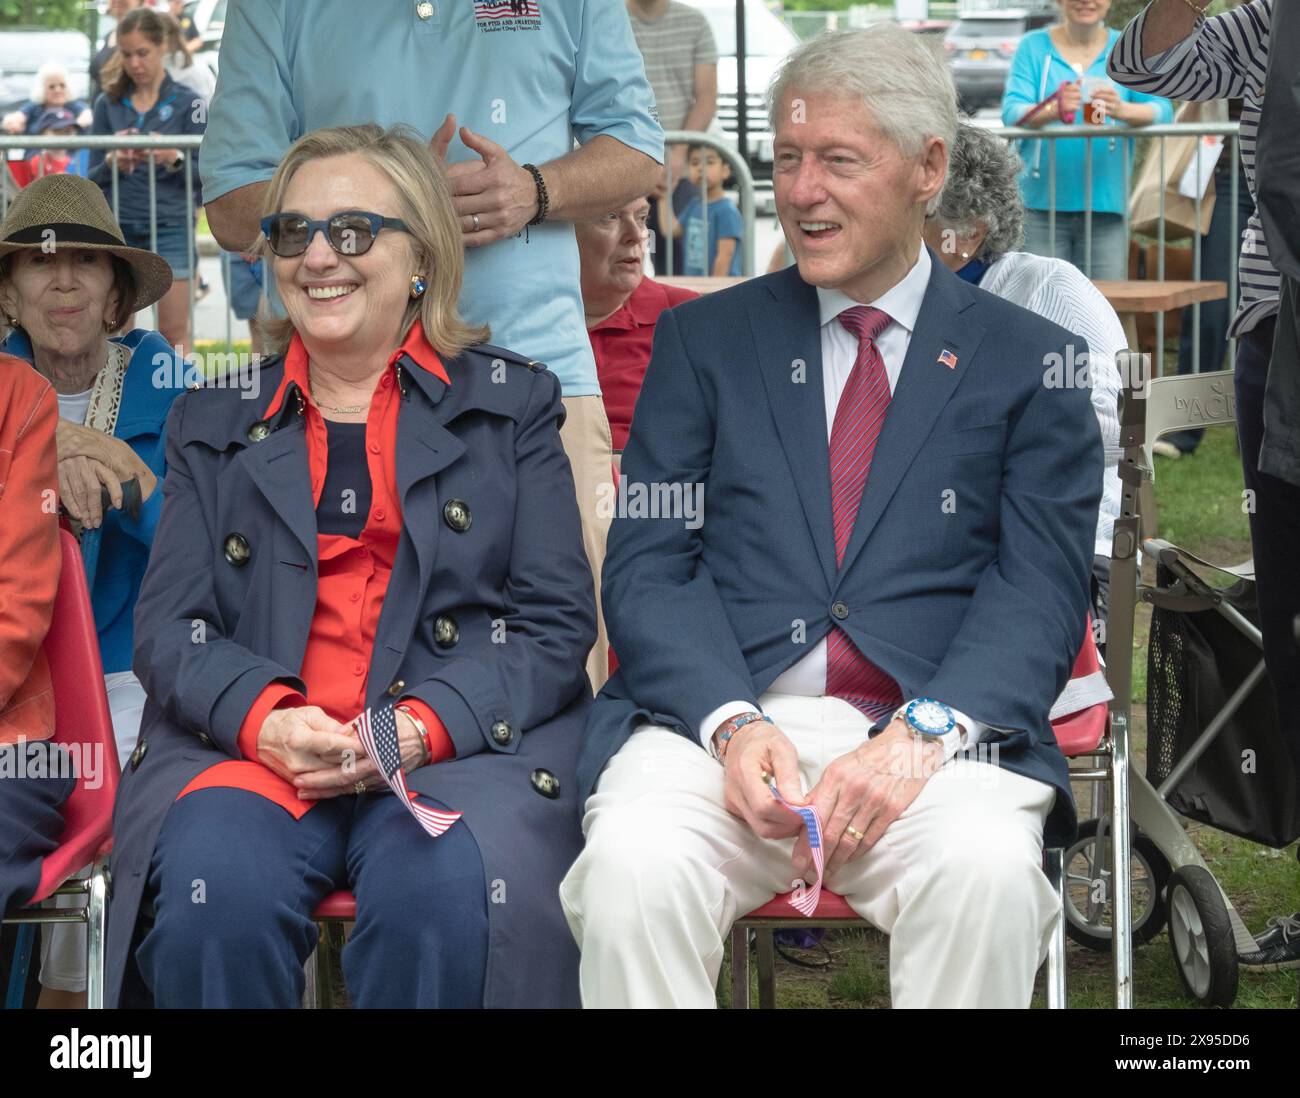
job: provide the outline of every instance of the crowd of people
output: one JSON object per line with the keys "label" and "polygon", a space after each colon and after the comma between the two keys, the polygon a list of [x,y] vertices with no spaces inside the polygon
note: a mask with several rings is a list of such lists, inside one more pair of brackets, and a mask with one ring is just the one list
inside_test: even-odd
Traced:
{"label": "crowd of people", "polygon": [[[179,149],[91,153],[85,174],[36,172],[0,222],[0,537],[7,566],[0,575],[0,753],[43,754],[46,775],[0,779],[0,911],[30,900],[74,781],[55,765],[57,712],[44,641],[59,583],[59,527],[80,540],[122,774],[115,808],[105,984],[108,1005],[291,1007],[301,1003],[319,900],[339,888],[356,895],[356,921],[341,958],[354,1007],[712,1006],[730,924],[779,892],[828,888],[891,938],[891,994],[897,1006],[1026,1007],[1061,904],[1041,870],[1043,846],[1067,843],[1077,828],[1067,766],[1050,727],[1077,662],[1108,612],[1111,543],[1119,506],[1120,320],[1092,282],[1128,249],[1122,205],[1094,204],[1090,246],[1070,214],[1083,154],[1057,142],[1055,241],[1045,237],[1039,149],[1019,149],[960,121],[951,76],[921,39],[891,24],[815,37],[786,57],[769,88],[775,204],[793,264],[705,296],[660,280],[656,225],[695,276],[736,276],[741,231],[721,160],[708,145],[665,148],[664,130],[706,131],[716,105],[716,52],[694,11],[670,0],[603,0],[508,12],[374,0],[365,78],[339,83],[356,47],[349,10],[230,0],[212,103],[184,79],[192,34],[148,7],[121,11],[92,112],[93,132],[204,134],[190,179]],[[1268,12],[1272,0],[1253,0],[1248,15],[1191,20],[1193,0],[1158,0],[1123,33],[1105,29],[1106,2],[1062,0],[1062,25],[1027,37],[1013,63],[1007,121],[1064,121],[1088,101],[1120,125],[1165,120],[1171,96],[1240,94],[1249,188],[1261,84],[1221,42]],[[1257,465],[1269,374],[1269,300],[1243,277],[1237,382],[1246,479],[1261,495],[1252,519],[1268,662],[1284,720],[1294,720],[1296,589],[1276,563],[1297,522],[1296,486]],[[258,279],[260,360],[252,386],[219,378],[182,390],[193,219],[202,201],[214,236]],[[75,1005],[85,989],[84,938],[64,925],[42,941],[43,1005]],[[1048,360],[1086,355],[1088,384],[1045,384]],[[37,113],[81,122],[51,74]],[[1092,164],[1103,195],[1123,159],[1099,137]],[[161,334],[133,327],[135,311],[157,302]],[[1296,953],[1288,921],[1260,948]],[[628,507],[637,490],[663,506]]]}

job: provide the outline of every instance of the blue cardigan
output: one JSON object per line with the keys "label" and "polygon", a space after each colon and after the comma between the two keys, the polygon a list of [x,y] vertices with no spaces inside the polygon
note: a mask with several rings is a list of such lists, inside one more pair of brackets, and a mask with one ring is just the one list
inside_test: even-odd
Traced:
{"label": "blue cardigan", "polygon": [[[166,472],[164,440],[165,423],[173,400],[183,391],[184,365],[179,363],[174,351],[157,332],[137,329],[113,340],[131,350],[114,437],[126,442],[154,473],[159,483],[135,521],[119,510],[109,510],[100,530],[87,532],[81,547],[91,585],[91,600],[105,674],[131,670],[134,610],[162,506],[162,481]],[[34,359],[28,334],[17,329],[4,342],[1,350],[32,363]]]}
{"label": "blue cardigan", "polygon": [[[1056,145],[1055,187],[1057,211],[1078,212],[1087,208],[1086,191],[1085,139],[1056,140],[1025,139],[1021,143],[1021,156],[1026,165],[1020,181],[1026,209],[1049,210],[1050,145]],[[1035,105],[1065,82],[1079,78],[1055,48],[1046,28],[1029,32],[1022,38],[1013,58],[1002,102],[1002,122],[1014,126]],[[1095,213],[1126,213],[1125,156],[1132,162],[1133,140],[1095,138],[1089,140],[1092,147],[1092,207]],[[1153,125],[1172,121],[1171,101],[1116,84],[1107,74],[1106,63],[1120,32],[1111,28],[1106,45],[1083,74],[1087,77],[1100,78],[1115,87],[1123,101],[1153,106],[1155,113]],[[1061,129],[1060,122],[1044,128]],[[1075,124],[1083,123],[1082,109]],[[1129,128],[1112,122],[1119,130]]]}

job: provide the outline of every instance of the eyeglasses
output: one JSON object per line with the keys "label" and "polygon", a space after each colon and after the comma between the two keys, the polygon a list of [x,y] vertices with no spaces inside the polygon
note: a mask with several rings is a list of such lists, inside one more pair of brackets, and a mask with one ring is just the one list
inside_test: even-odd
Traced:
{"label": "eyeglasses", "polygon": [[366,211],[343,211],[323,220],[314,220],[297,213],[287,212],[269,216],[261,220],[261,228],[273,253],[281,257],[295,257],[304,253],[318,232],[324,232],[328,243],[339,255],[350,256],[365,254],[371,247],[380,230],[386,228],[409,232],[407,225],[400,219],[386,217]]}

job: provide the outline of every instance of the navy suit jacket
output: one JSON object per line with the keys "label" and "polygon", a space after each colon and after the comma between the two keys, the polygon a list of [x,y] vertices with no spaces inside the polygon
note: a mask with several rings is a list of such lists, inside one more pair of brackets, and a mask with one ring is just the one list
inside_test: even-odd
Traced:
{"label": "navy suit jacket", "polygon": [[[1055,786],[1059,793],[1046,828],[1049,839],[1065,840],[1076,827],[1066,768],[1048,720],[1049,709],[1068,678],[1086,629],[1096,515],[1102,491],[1103,449],[1087,389],[1046,386],[1047,355],[1087,352],[1086,345],[1063,328],[960,280],[933,255],[932,273],[878,444],[842,566],[835,563],[817,295],[793,267],[663,313],[621,467],[629,487],[703,484],[703,524],[670,517],[614,517],[602,587],[605,618],[621,665],[590,711],[579,769],[579,804],[585,803],[607,761],[643,721],[667,724],[697,743],[698,723],[730,699],[757,702],[764,689],[839,624],[860,650],[899,683],[903,697],[933,696],[991,726],[999,765]],[[957,357],[952,368],[938,360],[944,349]]]}

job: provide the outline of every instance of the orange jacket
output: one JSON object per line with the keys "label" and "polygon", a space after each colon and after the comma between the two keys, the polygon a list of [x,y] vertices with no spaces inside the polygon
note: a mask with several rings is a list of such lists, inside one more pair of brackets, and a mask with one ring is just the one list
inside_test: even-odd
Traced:
{"label": "orange jacket", "polygon": [[56,396],[49,382],[21,360],[0,354],[0,744],[47,738],[54,732],[54,698],[49,668],[43,646],[51,618],[60,573],[57,503],[57,466],[55,435],[58,416]]}

